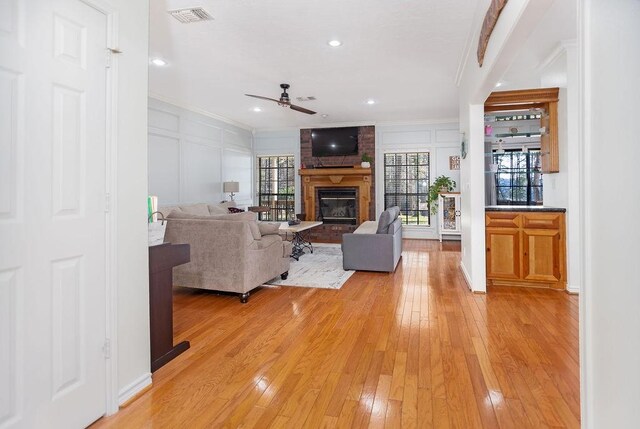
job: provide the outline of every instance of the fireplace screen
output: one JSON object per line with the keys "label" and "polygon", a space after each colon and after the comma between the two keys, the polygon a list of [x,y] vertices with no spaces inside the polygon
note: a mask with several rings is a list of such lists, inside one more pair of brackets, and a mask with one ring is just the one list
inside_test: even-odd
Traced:
{"label": "fireplace screen", "polygon": [[319,210],[318,219],[325,223],[342,224],[348,224],[355,225],[357,217],[356,196],[356,189],[332,189],[330,190],[318,190],[318,203]]}

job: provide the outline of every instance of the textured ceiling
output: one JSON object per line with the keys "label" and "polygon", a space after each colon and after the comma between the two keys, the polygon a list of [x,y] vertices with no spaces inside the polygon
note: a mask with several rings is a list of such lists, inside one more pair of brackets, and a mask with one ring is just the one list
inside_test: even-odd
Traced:
{"label": "textured ceiling", "polygon": [[[180,105],[203,110],[255,128],[282,128],[346,122],[383,122],[446,119],[458,117],[458,95],[454,81],[476,7],[474,0],[303,0],[273,1],[253,0],[217,1],[153,0],[151,4],[150,57],[163,57],[169,64],[165,67],[150,66],[150,94]],[[249,93],[278,98],[280,92],[279,83],[291,83],[290,93],[293,103],[298,96],[315,96],[318,100],[299,103],[303,107],[319,112],[311,116],[285,109],[272,102],[256,100],[242,94]],[[168,9],[202,6],[214,17],[213,21],[183,25],[167,14]],[[331,38],[343,41],[342,47],[332,48],[326,44]],[[366,99],[376,99],[376,104],[367,106]],[[263,108],[261,113],[252,112],[253,107]]]}

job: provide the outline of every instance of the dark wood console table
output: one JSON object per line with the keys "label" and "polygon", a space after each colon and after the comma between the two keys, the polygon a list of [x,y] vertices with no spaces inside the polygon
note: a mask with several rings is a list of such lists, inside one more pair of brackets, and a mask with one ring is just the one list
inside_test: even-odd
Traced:
{"label": "dark wood console table", "polygon": [[187,340],[173,346],[173,320],[172,271],[173,267],[190,261],[190,244],[178,244],[165,243],[149,247],[149,268],[150,324],[151,372],[155,371],[188,349],[190,345]]}

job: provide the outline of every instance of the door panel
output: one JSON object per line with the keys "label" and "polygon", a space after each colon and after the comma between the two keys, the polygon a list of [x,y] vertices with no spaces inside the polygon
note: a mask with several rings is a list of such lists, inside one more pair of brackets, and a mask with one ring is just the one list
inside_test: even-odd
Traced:
{"label": "door panel", "polygon": [[494,279],[520,279],[520,235],[519,230],[515,230],[492,228],[486,228],[486,264],[487,278]]}
{"label": "door panel", "polygon": [[0,307],[0,427],[85,427],[105,412],[105,360],[102,348],[105,342],[106,248],[105,190],[106,184],[106,16],[80,0],[0,1],[0,12],[9,11],[1,20],[10,31],[0,31],[0,90],[0,215]]}
{"label": "door panel", "polygon": [[562,260],[561,249],[561,233],[557,230],[544,230],[528,229],[523,231],[523,273],[524,279],[541,281],[558,282],[562,280],[562,273],[560,265]]}

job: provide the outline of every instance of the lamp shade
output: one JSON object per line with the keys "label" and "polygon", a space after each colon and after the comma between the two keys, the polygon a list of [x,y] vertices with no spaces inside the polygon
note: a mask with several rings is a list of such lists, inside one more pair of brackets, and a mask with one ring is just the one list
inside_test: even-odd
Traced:
{"label": "lamp shade", "polygon": [[223,182],[223,192],[226,193],[235,193],[239,192],[239,182],[235,181],[231,181],[227,182]]}

